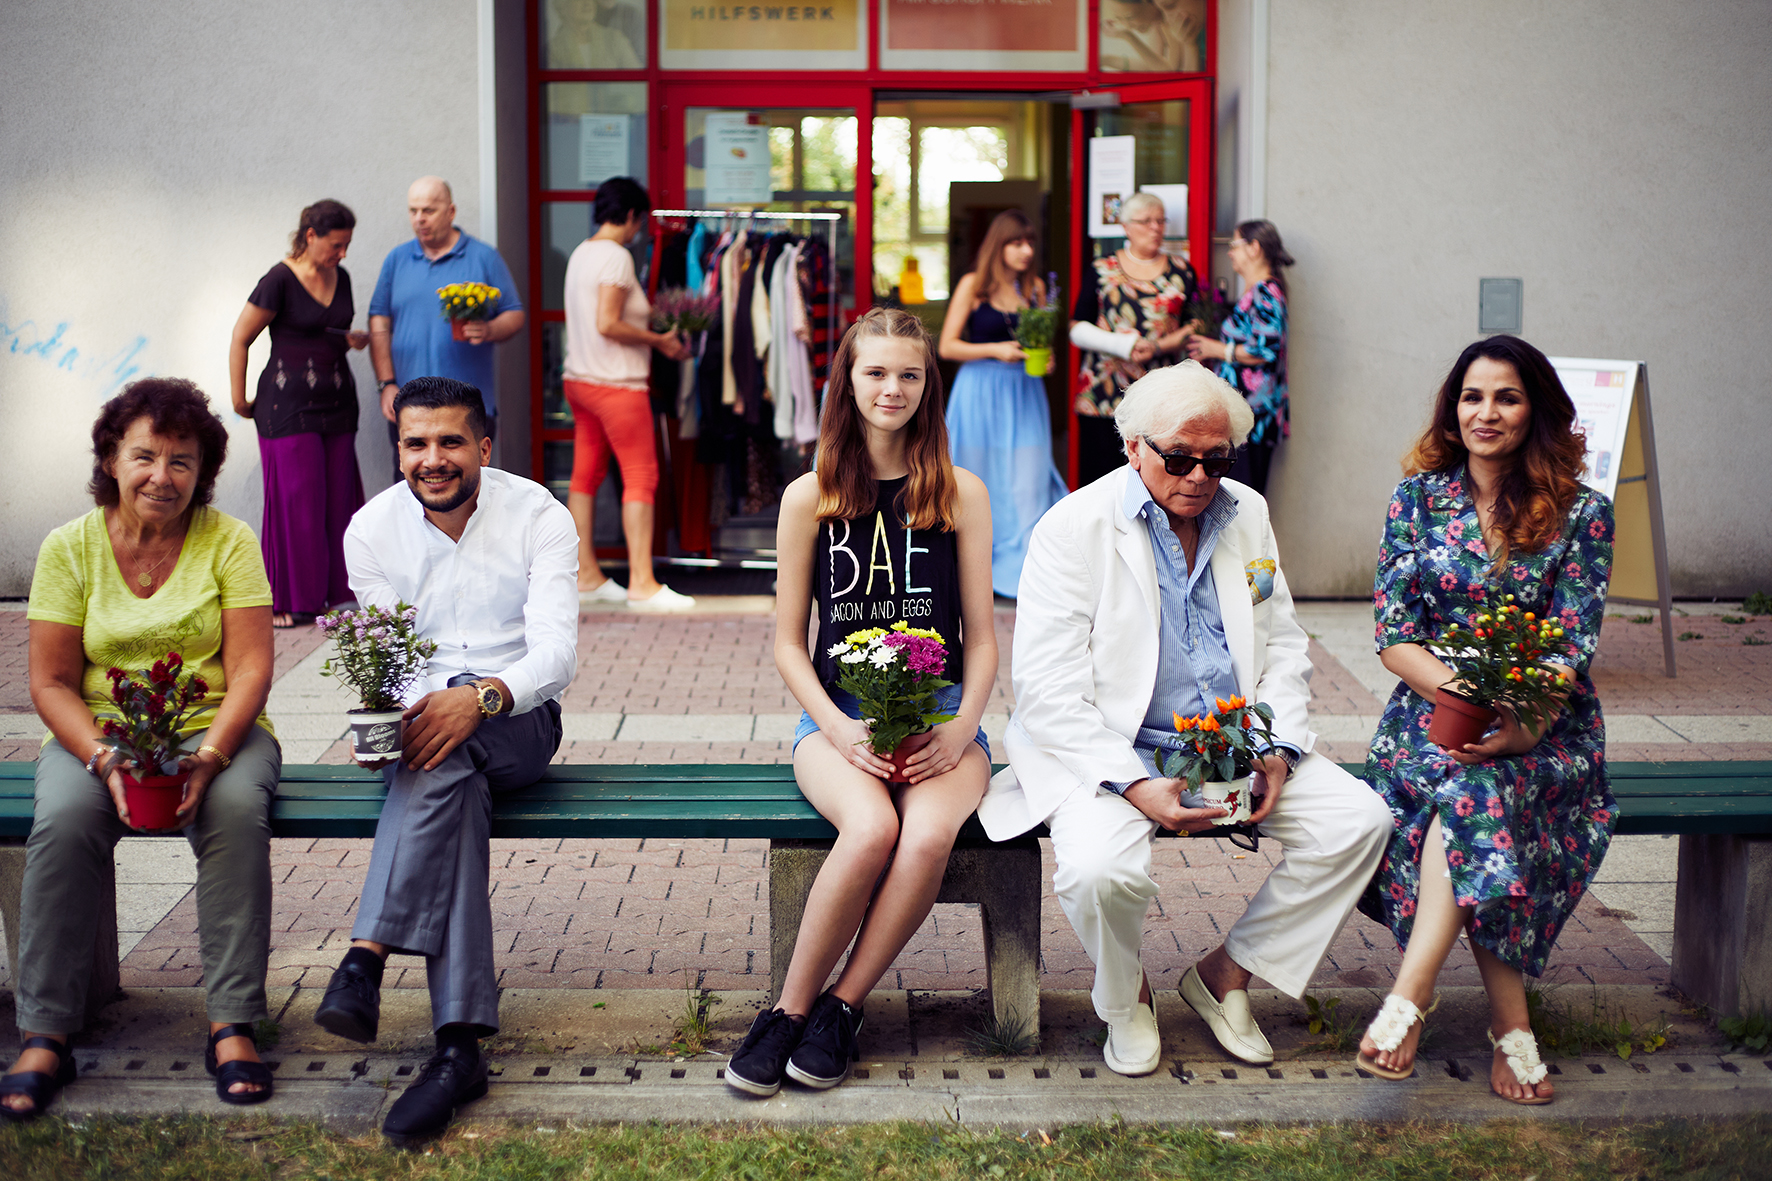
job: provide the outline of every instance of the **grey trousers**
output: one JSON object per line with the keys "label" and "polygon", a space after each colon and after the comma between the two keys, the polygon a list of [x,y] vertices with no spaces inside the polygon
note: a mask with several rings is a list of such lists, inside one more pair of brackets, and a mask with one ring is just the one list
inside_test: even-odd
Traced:
{"label": "grey trousers", "polygon": [[[118,840],[131,830],[121,822],[107,788],[56,740],[43,747],[36,768],[33,826],[27,844],[22,896],[17,1015],[20,1030],[69,1036],[82,1028],[99,907],[109,905],[106,869]],[[252,1022],[268,1017],[265,988],[272,900],[269,815],[283,765],[280,746],[255,724],[227,767],[211,782],[193,824],[184,831],[198,860],[197,900],[200,956],[210,1022]],[[208,739],[206,730],[185,740],[181,748],[193,752]]]}
{"label": "grey trousers", "polygon": [[548,702],[524,714],[489,717],[432,772],[400,764],[383,771],[389,786],[376,834],[352,938],[386,944],[394,953],[425,955],[434,1029],[454,1023],[479,1027],[480,1037],[498,1031],[498,1000],[489,891],[491,793],[526,787],[542,777],[562,738],[559,703]]}

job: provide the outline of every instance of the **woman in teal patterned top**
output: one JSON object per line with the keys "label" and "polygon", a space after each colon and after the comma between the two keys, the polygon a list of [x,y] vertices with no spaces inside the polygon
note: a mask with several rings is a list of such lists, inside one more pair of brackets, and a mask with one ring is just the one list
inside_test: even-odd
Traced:
{"label": "woman in teal patterned top", "polygon": [[[1360,909],[1389,926],[1405,953],[1395,986],[1361,1045],[1361,1066],[1385,1077],[1408,1077],[1438,971],[1461,930],[1467,934],[1488,994],[1495,1055],[1490,1086],[1515,1103],[1549,1103],[1552,1094],[1529,1029],[1523,974],[1542,975],[1551,947],[1601,863],[1615,823],[1616,807],[1608,786],[1603,716],[1587,669],[1597,646],[1612,561],[1613,515],[1609,500],[1581,484],[1585,440],[1573,431],[1575,409],[1544,354],[1517,337],[1495,336],[1467,347],[1439,392],[1432,422],[1417,443],[1389,509],[1375,580],[1376,643],[1385,666],[1400,677],[1371,745],[1365,776],[1389,803],[1397,820],[1392,842]],[[1427,637],[1501,603],[1509,594],[1525,610],[1559,622],[1575,645],[1566,667],[1574,683],[1561,712],[1540,729],[1503,711],[1496,729],[1458,750],[1443,749],[1427,739],[1433,694],[1456,674],[1422,643]]]}

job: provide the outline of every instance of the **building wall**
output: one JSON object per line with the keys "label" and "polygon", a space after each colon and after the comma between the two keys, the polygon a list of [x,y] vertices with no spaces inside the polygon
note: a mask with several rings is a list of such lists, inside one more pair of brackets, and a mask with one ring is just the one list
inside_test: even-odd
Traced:
{"label": "building wall", "polygon": [[[101,403],[131,377],[158,374],[193,378],[230,424],[230,456],[218,486],[218,506],[258,527],[262,503],[256,433],[229,409],[227,352],[231,327],[259,277],[285,253],[301,207],[323,196],[343,200],[359,218],[348,260],[361,327],[383,255],[411,234],[405,217],[405,189],[420,174],[440,173],[453,183],[462,228],[481,233],[477,0],[312,0],[300,5],[239,4],[228,0],[183,0],[155,5],[99,0],[75,6],[25,0],[10,5],[0,48],[0,428],[14,455],[14,477],[0,482],[0,596],[26,593],[39,542],[48,530],[89,508],[90,425]],[[387,485],[391,463],[366,352],[352,355],[364,415],[358,453],[370,493]],[[253,350],[247,381],[252,390],[268,353],[268,333]]]}
{"label": "building wall", "polygon": [[1756,0],[1694,4],[1616,0],[1548,5],[1531,0],[1370,0],[1357,6],[1272,0],[1266,209],[1293,253],[1290,356],[1294,437],[1281,448],[1270,493],[1293,590],[1310,595],[1368,595],[1382,516],[1403,452],[1424,423],[1432,394],[1462,347],[1477,338],[1478,278],[1505,275],[1524,279],[1524,336],[1550,354],[1645,360],[1650,376],[1675,595],[1732,596],[1772,587],[1772,466],[1762,460],[1772,414],[1761,369],[1772,290],[1772,253],[1763,237],[1772,213],[1772,6]]}

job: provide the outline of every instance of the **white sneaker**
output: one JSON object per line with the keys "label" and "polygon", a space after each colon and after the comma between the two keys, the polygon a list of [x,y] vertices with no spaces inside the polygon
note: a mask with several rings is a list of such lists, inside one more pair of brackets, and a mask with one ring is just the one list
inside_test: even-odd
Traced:
{"label": "white sneaker", "polygon": [[579,594],[581,601],[626,603],[628,600],[625,588],[615,583],[612,578],[606,578],[603,582],[591,590],[580,590]]}
{"label": "white sneaker", "polygon": [[1141,1002],[1135,1005],[1131,1019],[1122,1023],[1109,1023],[1108,1036],[1103,1048],[1104,1060],[1109,1068],[1119,1074],[1133,1076],[1149,1074],[1158,1067],[1161,1056],[1160,1031],[1151,1005]]}
{"label": "white sneaker", "polygon": [[651,596],[645,599],[627,599],[630,610],[636,612],[669,613],[684,612],[692,609],[695,603],[694,597],[681,594],[672,590],[668,586],[661,584],[658,590]]}
{"label": "white sneaker", "polygon": [[1230,990],[1222,1002],[1215,999],[1199,975],[1196,967],[1190,968],[1183,978],[1180,987],[1181,996],[1205,1022],[1222,1047],[1232,1055],[1252,1065],[1265,1065],[1273,1061],[1273,1050],[1253,1018],[1247,989]]}

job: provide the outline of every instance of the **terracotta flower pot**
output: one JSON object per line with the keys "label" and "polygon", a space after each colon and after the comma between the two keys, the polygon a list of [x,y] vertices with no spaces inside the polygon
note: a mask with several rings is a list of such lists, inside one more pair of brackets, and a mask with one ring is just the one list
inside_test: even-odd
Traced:
{"label": "terracotta flower pot", "polygon": [[1052,348],[1033,348],[1024,348],[1024,370],[1029,376],[1042,377],[1050,370],[1052,355]]}
{"label": "terracotta flower pot", "polygon": [[893,784],[904,784],[909,782],[908,777],[903,772],[905,762],[931,740],[931,731],[908,736],[899,743],[889,755],[883,756],[894,765],[895,773],[887,778],[887,782]]}
{"label": "terracotta flower pot", "polygon": [[1442,687],[1436,691],[1435,706],[1428,734],[1429,740],[1443,748],[1455,750],[1480,739],[1500,716],[1494,709],[1478,705],[1469,699]]}
{"label": "terracotta flower pot", "polygon": [[126,769],[121,769],[125,800],[133,827],[146,830],[167,830],[177,826],[177,809],[182,800],[189,773],[181,772],[169,775],[152,775],[137,779]]}
{"label": "terracotta flower pot", "polygon": [[348,711],[351,729],[353,755],[357,761],[366,763],[398,758],[402,755],[404,727],[403,710],[377,711],[360,709]]}
{"label": "terracotta flower pot", "polygon": [[452,339],[456,341],[462,341],[466,340],[465,331],[466,320],[452,319],[450,322]]}

